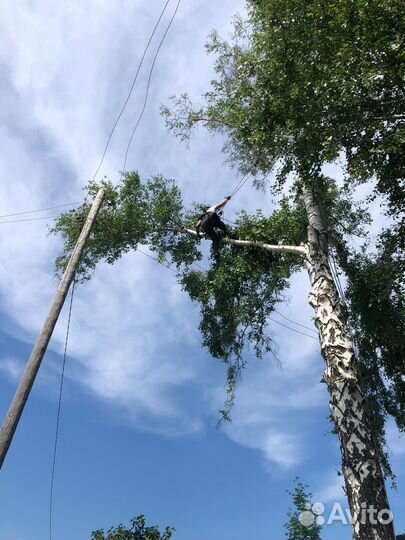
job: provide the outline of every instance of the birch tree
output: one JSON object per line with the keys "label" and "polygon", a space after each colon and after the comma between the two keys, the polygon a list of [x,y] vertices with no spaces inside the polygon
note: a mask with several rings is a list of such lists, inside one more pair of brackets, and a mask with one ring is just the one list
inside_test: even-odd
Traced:
{"label": "birch tree", "polygon": [[[125,174],[117,187],[104,181],[111,205],[103,209],[81,268],[84,279],[101,259],[111,263],[143,242],[148,244],[160,260],[176,265],[179,281],[192,300],[200,304],[202,341],[213,356],[227,363],[228,397],[222,414],[227,419],[246,360],[245,349],[249,343],[259,358],[272,350],[270,317],[278,302],[283,301],[292,273],[305,268],[311,285],[309,303],[313,307],[325,369],[323,380],[329,390],[331,415],[340,443],[345,487],[352,515],[354,540],[395,540],[392,524],[372,523],[364,509],[389,509],[381,464],[390,472],[383,453],[385,416],[392,415],[400,428],[404,429],[404,359],[405,345],[402,333],[396,333],[404,319],[403,284],[403,194],[401,190],[404,135],[404,58],[401,49],[404,14],[399,2],[355,1],[250,0],[248,21],[236,18],[230,43],[214,32],[206,48],[216,56],[216,78],[204,98],[204,107],[194,105],[186,94],[174,99],[171,106],[162,108],[168,127],[183,139],[189,139],[197,124],[225,137],[224,150],[231,165],[252,178],[253,185],[279,197],[279,207],[270,215],[240,213],[236,221],[239,239],[223,241],[220,264],[201,272],[194,267],[204,257],[191,228],[199,212],[197,207],[186,212],[176,182],[158,176],[142,184],[137,173]],[[388,211],[396,221],[393,228],[383,233],[377,253],[353,252],[350,242],[352,235],[362,235],[372,216],[353,199],[353,187],[372,179],[376,181],[374,193],[386,197]],[[62,216],[53,229],[65,238],[65,252],[58,261],[59,268],[64,265],[75,238],[82,214],[87,210],[85,205]],[[333,254],[349,277],[348,304],[339,295],[329,260]],[[324,167],[344,155],[346,180],[342,186],[324,173]],[[396,323],[388,329],[367,311],[380,304],[379,315]],[[356,361],[349,316],[356,334],[360,339],[360,358]],[[371,291],[371,285],[380,275],[385,291]],[[90,195],[99,187],[94,183],[89,186]],[[361,290],[362,283],[370,297]]]}
{"label": "birch tree", "polygon": [[[323,225],[319,207],[309,187],[299,185],[293,200],[283,198],[279,209],[270,216],[241,214],[237,220],[239,239],[225,239],[221,251],[221,261],[219,266],[213,261],[208,271],[197,270],[192,266],[202,260],[201,242],[190,227],[196,220],[197,209],[186,211],[175,181],[157,177],[143,184],[136,173],[126,174],[117,187],[108,182],[102,183],[110,203],[101,210],[79,272],[83,280],[89,278],[99,260],[112,263],[129,251],[137,249],[138,245],[147,243],[161,261],[168,261],[177,267],[179,281],[192,300],[198,302],[201,308],[200,328],[204,344],[215,358],[221,359],[227,364],[228,396],[222,415],[227,419],[235,397],[235,391],[245,365],[246,345],[251,344],[258,358],[272,350],[270,318],[278,303],[284,300],[290,276],[301,268],[306,268],[311,284],[310,302],[315,312],[315,323],[318,328],[322,353],[326,363],[324,378],[331,396],[331,412],[341,444],[343,473],[354,522],[354,538],[391,538],[392,526],[361,520],[362,503],[380,510],[388,508],[378,451],[368,417],[348,325],[348,314],[338,294],[329,264],[328,251],[328,235]],[[65,238],[65,252],[56,262],[60,269],[65,267],[88,206],[86,202],[79,208],[62,215],[53,230]],[[334,213],[345,228],[349,226],[337,202]],[[90,196],[98,190],[99,184],[93,182],[89,187]]]}
{"label": "birch tree", "polygon": [[[341,442],[346,489],[354,520],[354,537],[366,538],[385,533],[365,530],[359,523],[360,507],[371,487],[369,475],[374,478],[374,491],[381,504],[385,498],[378,462],[368,468],[380,442],[384,442],[383,425],[386,415],[393,415],[400,429],[404,429],[404,358],[405,346],[401,324],[404,320],[404,241],[404,180],[403,176],[405,129],[403,32],[405,19],[401,2],[353,1],[325,2],[294,0],[248,1],[249,17],[247,23],[236,17],[232,42],[227,42],[214,32],[207,46],[209,52],[216,54],[216,79],[204,97],[205,106],[194,107],[186,94],[174,99],[172,108],[162,108],[169,127],[182,139],[189,139],[193,128],[198,124],[226,135],[225,148],[229,161],[245,173],[256,177],[276,170],[276,187],[282,186],[290,174],[296,175],[294,191],[304,202],[308,224],[305,264],[312,284],[310,302],[315,310],[323,355],[327,364],[324,379],[331,393],[331,410]],[[346,190],[340,202],[353,209],[350,187],[376,179],[375,193],[386,196],[388,213],[397,219],[392,231],[385,231],[380,241],[380,259],[362,254],[352,258],[346,240],[351,227],[341,231],[330,206],[337,183],[323,177],[323,166],[338,159],[345,156]],[[355,323],[363,357],[361,366],[356,365],[346,309],[338,299],[327,258],[334,252],[348,275]],[[359,283],[365,284],[366,267],[375,272],[373,294],[366,300],[366,290],[359,291]],[[385,314],[379,309],[380,320],[370,315],[377,301],[384,300]],[[369,412],[373,411],[376,429],[373,435],[364,400],[366,394]],[[389,315],[393,326],[384,334],[382,320]],[[391,271],[375,286],[375,275],[382,277],[385,268]],[[337,398],[351,404],[352,411],[342,407]],[[360,388],[360,369],[367,375]],[[380,452],[387,470],[390,466]],[[350,430],[356,424],[360,430]]]}

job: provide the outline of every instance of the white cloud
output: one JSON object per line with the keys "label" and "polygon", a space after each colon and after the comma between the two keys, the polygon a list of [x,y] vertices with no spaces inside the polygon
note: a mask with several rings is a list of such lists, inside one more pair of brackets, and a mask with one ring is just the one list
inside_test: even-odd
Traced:
{"label": "white cloud", "polygon": [[344,484],[343,476],[338,475],[336,471],[331,471],[325,475],[324,479],[320,482],[320,486],[315,493],[313,499],[314,501],[321,502],[324,504],[328,503],[341,502],[346,500],[346,496],[343,488]]}
{"label": "white cloud", "polygon": [[[8,172],[9,181],[1,184],[0,211],[5,214],[81,199],[80,189],[92,175],[99,160],[109,131],[125,98],[142,51],[162,6],[131,2],[101,3],[96,0],[57,5],[46,0],[34,3],[4,4],[1,26],[4,46],[0,62],[4,65],[2,92],[2,170]],[[201,429],[201,420],[183,406],[176,390],[203,376],[207,360],[192,348],[199,343],[194,310],[175,282],[174,275],[137,253],[126,257],[113,267],[100,266],[90,284],[77,288],[68,353],[74,357],[72,376],[94,395],[126,409],[128,417],[136,423],[162,418],[157,430],[182,431]],[[209,165],[213,168],[223,160],[220,151],[212,151],[211,138],[202,136],[203,142],[188,151],[166,131],[158,111],[161,102],[167,102],[170,95],[188,88],[197,95],[209,79],[212,62],[202,50],[205,37],[218,20],[222,29],[229,27],[229,17],[238,6],[229,0],[216,7],[197,2],[192,5],[184,4],[162,49],[152,82],[147,112],[133,145],[131,160],[144,172],[174,174],[192,197],[210,196],[210,186],[217,185],[215,177],[207,180],[203,167],[196,167],[201,155],[214,155]],[[16,337],[33,343],[42,324],[56,287],[53,277],[53,261],[60,248],[59,240],[46,236],[46,222],[2,225],[0,229],[0,288],[9,321],[8,331]],[[127,139],[142,103],[151,59],[165,25],[155,39],[131,101],[113,139],[102,170],[115,180],[121,166]],[[56,328],[50,348],[62,353],[66,322],[66,309]],[[205,14],[197,23],[195,10]],[[179,148],[185,157],[182,163],[178,162]],[[52,370],[45,361],[42,370]]]}
{"label": "white cloud", "polygon": [[289,435],[281,433],[268,433],[265,439],[265,444],[264,451],[266,459],[274,462],[285,468],[290,468],[297,464],[301,460],[299,438],[295,435]]}
{"label": "white cloud", "polygon": [[[161,9],[160,5],[124,0],[108,3],[95,0],[55,3],[48,0],[13,2],[6,0],[0,25],[3,46],[0,63],[5,64],[2,91],[2,139],[1,170],[7,172],[7,181],[0,184],[0,209],[2,214],[81,199],[81,188],[92,177],[117,114],[124,101],[149,34]],[[198,348],[197,314],[169,271],[139,254],[131,254],[112,267],[101,264],[90,284],[77,288],[68,353],[74,358],[70,375],[92,395],[124,409],[131,422],[169,433],[200,430],[207,413],[196,402],[208,403],[211,414],[224,403],[223,380],[211,393],[204,388],[216,368]],[[195,199],[215,202],[231,191],[237,180],[234,173],[224,167],[220,139],[200,131],[188,149],[167,132],[159,115],[159,104],[168,102],[169,96],[187,90],[196,99],[211,80],[213,59],[206,56],[202,47],[210,30],[215,26],[224,36],[229,32],[231,14],[242,9],[245,2],[232,0],[208,4],[199,0],[183,3],[161,51],[151,85],[148,107],[131,149],[129,164],[146,176],[158,172],[178,178],[187,204]],[[266,460],[288,468],[303,459],[303,449],[308,442],[296,412],[328,407],[325,387],[319,384],[323,366],[317,341],[271,321],[270,331],[278,344],[279,368],[274,361],[253,362],[240,387],[232,427],[225,432],[236,442],[260,450]],[[54,293],[53,260],[61,248],[58,239],[46,236],[45,222],[0,225],[0,287],[3,309],[12,322],[7,331],[32,343],[41,326]],[[134,93],[113,138],[100,174],[107,174],[115,181],[121,168],[127,141],[143,101],[147,72],[160,36],[156,37]],[[307,305],[308,279],[304,273],[294,276],[289,294],[292,302],[278,306],[280,313],[294,321],[313,327],[311,308]],[[239,209],[272,211],[273,203],[246,185],[227,209],[227,219]],[[57,327],[50,347],[61,354],[66,326],[66,309]],[[181,401],[181,390],[193,386],[192,410]],[[308,331],[274,314],[276,320],[304,333]],[[285,422],[293,410],[297,422]]]}
{"label": "white cloud", "polygon": [[[249,448],[260,450],[264,460],[285,468],[289,469],[307,460],[308,453],[307,449],[311,447],[311,434],[306,421],[310,416],[314,409],[327,407],[327,397],[323,395],[321,385],[308,388],[304,393],[306,398],[301,401],[302,393],[296,380],[285,378],[283,385],[273,370],[273,377],[263,378],[263,370],[261,376],[255,377],[247,384],[243,381],[238,392],[235,408],[232,412],[232,423],[224,427],[225,432],[232,440]],[[217,397],[218,401],[224,398],[223,393],[218,392]],[[273,468],[264,464],[267,471],[271,472]],[[274,384],[273,379],[278,379]]]}
{"label": "white cloud", "polygon": [[24,366],[20,359],[18,359],[12,356],[6,356],[0,360],[0,370],[3,374],[14,382],[19,380],[24,370]]}
{"label": "white cloud", "polygon": [[259,451],[264,460],[263,465],[268,472],[272,471],[270,463],[284,469],[290,469],[302,460],[302,436],[291,433],[287,433],[275,425],[271,425],[271,418],[266,422],[255,422],[250,419],[241,419],[240,414],[235,414],[231,425],[226,425],[224,428],[225,433],[234,441],[246,447]]}
{"label": "white cloud", "polygon": [[[290,329],[275,327],[278,335],[274,336],[279,345],[277,354],[280,364],[269,355],[261,361],[252,359],[245,371],[237,393],[237,397],[232,416],[232,423],[224,428],[228,436],[237,443],[260,451],[264,459],[264,469],[271,473],[275,465],[290,469],[307,460],[313,443],[311,436],[312,426],[308,421],[315,411],[327,411],[328,396],[325,385],[319,383],[323,366],[316,341],[309,338],[297,336]],[[298,318],[296,308],[304,302],[301,277],[297,276],[293,281],[290,293],[291,299],[290,307],[292,314],[287,311],[290,317],[296,317],[304,324],[310,324],[303,308]],[[220,409],[224,399],[224,392],[222,388],[213,392],[212,401],[216,410]],[[285,313],[288,308],[284,305],[279,308],[280,313]],[[298,355],[297,344],[301,350]]]}

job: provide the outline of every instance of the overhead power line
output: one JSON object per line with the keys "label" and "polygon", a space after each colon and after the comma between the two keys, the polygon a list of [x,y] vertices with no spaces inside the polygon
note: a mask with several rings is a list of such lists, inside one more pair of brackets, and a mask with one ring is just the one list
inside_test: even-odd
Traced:
{"label": "overhead power line", "polygon": [[148,50],[151,42],[153,38],[170,0],[167,0],[163,8],[153,29],[143,53],[136,72],[128,94],[126,99],[123,105],[111,130],[109,135],[99,164],[93,176],[93,181],[94,181],[102,165],[108,149],[110,143],[113,135],[118,124],[126,108],[131,96],[137,80],[141,68],[145,57]]}
{"label": "overhead power line", "polygon": [[50,495],[49,504],[49,540],[52,540],[52,529],[53,507],[53,496],[55,473],[57,452],[61,411],[62,397],[64,380],[67,351],[70,329],[72,309],[76,282],[73,280],[70,302],[67,325],[64,349],[62,366],[59,390],[57,414],[55,434],[55,438],[51,474]]}
{"label": "overhead power line", "polygon": [[[170,0],[167,0],[157,20],[146,45],[139,63],[129,91],[126,99],[118,115],[109,135],[99,164],[93,176],[92,180],[94,181],[104,161],[111,140],[117,126],[124,112],[131,97],[146,55],[156,31],[165,12]],[[167,27],[156,52],[149,75],[145,100],[143,108],[131,136],[127,149],[125,161],[135,132],[139,124],[145,110],[148,97],[150,83],[153,70],[156,60],[164,40],[170,28],[178,9],[181,0],[179,0],[174,13]],[[83,201],[77,201],[73,202],[39,209],[0,215],[0,219],[10,217],[40,212],[68,206],[73,206],[81,203]],[[47,217],[42,218],[38,218],[19,220],[4,221],[0,223],[12,223],[45,219],[50,219]],[[58,217],[60,216],[51,216],[52,219]]]}
{"label": "overhead power line", "polygon": [[81,203],[83,201],[74,201],[76,202],[72,202],[53,206],[44,208],[26,211],[24,211],[13,213],[8,214],[0,215],[0,218],[11,217],[21,215],[36,213],[51,210],[58,208],[69,206],[73,206]]}
{"label": "overhead power line", "polygon": [[14,220],[0,221],[0,225],[5,224],[11,223],[26,222],[42,220],[55,219],[57,219],[61,216],[45,216],[47,217],[30,218]]}
{"label": "overhead power line", "polygon": [[[269,319],[278,324],[294,332],[308,337],[317,341],[318,341],[318,337],[317,339],[316,337],[306,333],[300,331],[282,323],[271,317],[269,317]],[[296,323],[294,322],[294,324],[298,324]]]}
{"label": "overhead power line", "polygon": [[[145,252],[138,248],[136,248],[136,251],[148,257],[159,264],[167,268],[173,272],[177,274],[177,272],[173,267],[168,264],[164,263],[157,258]],[[198,263],[196,262],[195,262],[191,264],[193,264],[206,273],[206,269]]]}
{"label": "overhead power line", "polygon": [[158,263],[175,273],[177,273],[170,265],[166,264],[149,254],[138,248],[137,247],[136,251]]}
{"label": "overhead power line", "polygon": [[[282,323],[271,317],[269,319],[278,324],[294,332],[305,336],[318,341],[318,338],[309,334],[300,331]],[[171,266],[160,261],[156,258],[145,252],[137,248],[137,251],[153,260],[154,261],[175,273],[178,273]],[[288,320],[292,323],[304,327],[314,332],[316,332],[312,329],[285,317],[279,313],[276,309],[275,312]],[[206,271],[202,266],[197,263],[193,263],[204,271]]]}
{"label": "overhead power line", "polygon": [[155,64],[161,48],[166,37],[170,29],[176,15],[181,2],[181,0],[178,0],[178,2],[171,18],[162,37],[154,56],[151,66],[148,78],[146,90],[145,97],[142,109],[139,115],[132,132],[127,146],[124,161],[123,167],[122,171],[125,172],[128,155],[133,138],[142,118],[145,111],[148,99],[151,80]]}
{"label": "overhead power line", "polygon": [[0,215],[0,219],[8,217],[10,217],[28,214],[37,213],[45,211],[51,210],[68,206],[73,206],[81,203],[83,201],[74,201],[76,202],[67,203],[53,206],[45,208],[38,209],[13,213],[8,214]]}
{"label": "overhead power line", "polygon": [[292,319],[287,318],[287,317],[277,310],[274,310],[277,314],[289,322],[291,322],[291,323],[306,329],[313,332],[317,335],[318,335],[318,332],[312,328],[308,326],[302,324],[292,320]]}

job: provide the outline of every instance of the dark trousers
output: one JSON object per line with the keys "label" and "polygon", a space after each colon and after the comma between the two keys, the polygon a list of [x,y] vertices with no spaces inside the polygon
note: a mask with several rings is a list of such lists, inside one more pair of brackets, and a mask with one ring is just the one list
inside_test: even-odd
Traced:
{"label": "dark trousers", "polygon": [[211,214],[205,214],[201,221],[201,229],[205,234],[212,242],[212,245],[215,258],[219,260],[220,235],[218,233],[215,229],[221,230],[226,234],[228,231],[228,227],[222,222],[220,218],[215,212]]}

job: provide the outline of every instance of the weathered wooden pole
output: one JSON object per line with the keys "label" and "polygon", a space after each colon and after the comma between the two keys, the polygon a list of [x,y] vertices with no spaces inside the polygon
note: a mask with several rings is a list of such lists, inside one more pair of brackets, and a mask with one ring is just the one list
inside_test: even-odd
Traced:
{"label": "weathered wooden pole", "polygon": [[24,373],[0,432],[0,469],[2,466],[31,390],[62,308],[72,282],[82,254],[94,223],[104,198],[104,190],[100,189],[97,194],[83,227],[50,308],[48,315],[36,342]]}

